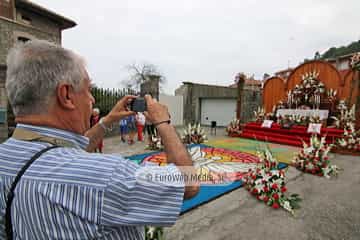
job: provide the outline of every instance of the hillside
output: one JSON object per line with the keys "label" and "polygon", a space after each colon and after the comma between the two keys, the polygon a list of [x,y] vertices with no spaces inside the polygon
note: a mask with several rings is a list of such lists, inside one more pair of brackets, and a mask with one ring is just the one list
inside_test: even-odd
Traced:
{"label": "hillside", "polygon": [[357,52],[360,52],[360,40],[353,42],[346,46],[334,47],[329,48],[325,53],[321,54],[321,59],[324,59],[333,58],[349,54]]}

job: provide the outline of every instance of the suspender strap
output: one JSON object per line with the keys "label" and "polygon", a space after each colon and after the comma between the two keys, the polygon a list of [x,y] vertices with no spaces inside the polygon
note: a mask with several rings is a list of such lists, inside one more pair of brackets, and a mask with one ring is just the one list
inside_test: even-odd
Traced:
{"label": "suspender strap", "polygon": [[11,208],[12,202],[14,198],[14,191],[18,183],[23,175],[33,162],[38,158],[44,153],[52,149],[59,147],[60,146],[50,146],[38,152],[24,165],[15,178],[15,179],[10,188],[10,190],[8,194],[7,195],[6,207],[5,220],[5,227],[7,238],[9,240],[13,239],[13,234],[11,216]]}
{"label": "suspender strap", "polygon": [[26,141],[37,141],[50,143],[50,144],[59,146],[68,147],[75,147],[74,143],[71,142],[63,139],[52,137],[42,135],[33,131],[20,128],[15,128],[12,138],[19,140]]}

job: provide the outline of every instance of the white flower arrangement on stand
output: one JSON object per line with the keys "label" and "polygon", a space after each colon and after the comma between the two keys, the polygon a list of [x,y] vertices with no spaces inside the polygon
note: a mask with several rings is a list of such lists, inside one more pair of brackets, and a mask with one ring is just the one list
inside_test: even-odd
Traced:
{"label": "white flower arrangement on stand", "polygon": [[350,64],[351,68],[352,68],[356,70],[360,70],[360,53],[357,53],[352,56]]}
{"label": "white flower arrangement on stand", "polygon": [[339,139],[337,139],[336,146],[337,148],[350,150],[351,151],[359,151],[360,153],[360,130],[356,131],[355,128],[355,124],[352,122],[348,122],[344,128],[343,138]]}
{"label": "white flower arrangement on stand", "polygon": [[204,143],[207,139],[207,137],[204,130],[200,125],[201,124],[197,124],[191,125],[193,124],[188,124],[187,129],[186,127],[183,131],[183,135],[181,137],[183,143],[188,144],[199,144]]}
{"label": "white flower arrangement on stand", "polygon": [[300,170],[304,172],[309,173],[320,176],[325,176],[326,178],[330,178],[330,176],[337,176],[340,168],[335,165],[331,165],[329,159],[328,154],[332,148],[332,144],[326,144],[325,136],[320,139],[314,134],[310,139],[310,146],[303,142],[303,148],[294,158],[292,162],[293,166]]}
{"label": "white flower arrangement on stand", "polygon": [[236,134],[240,134],[241,132],[240,124],[240,120],[238,119],[233,119],[228,126],[227,125],[226,131],[228,134],[229,135]]}
{"label": "white flower arrangement on stand", "polygon": [[266,115],[265,110],[264,108],[259,106],[257,110],[255,111],[254,112],[255,121],[258,122],[263,122],[261,121],[265,120]]}
{"label": "white flower arrangement on stand", "polygon": [[317,124],[321,123],[321,120],[319,116],[310,116],[309,119],[309,123],[313,123]]}
{"label": "white flower arrangement on stand", "polygon": [[336,127],[342,129],[347,127],[348,123],[354,123],[356,119],[355,112],[355,105],[353,105],[351,109],[348,109],[346,105],[344,100],[341,100],[338,105],[337,107],[340,111],[340,115],[337,117],[332,116],[331,118],[336,121],[334,123]]}
{"label": "white flower arrangement on stand", "polygon": [[331,103],[335,102],[337,98],[337,90],[329,89],[327,92],[327,94],[328,98]]}
{"label": "white flower arrangement on stand", "polygon": [[321,72],[313,71],[312,72],[308,72],[302,75],[302,81],[299,86],[297,84],[292,92],[292,97],[295,103],[297,108],[298,104],[303,105],[303,104],[308,105],[313,105],[313,108],[319,108],[321,103],[321,97],[325,92],[325,85],[318,79]]}

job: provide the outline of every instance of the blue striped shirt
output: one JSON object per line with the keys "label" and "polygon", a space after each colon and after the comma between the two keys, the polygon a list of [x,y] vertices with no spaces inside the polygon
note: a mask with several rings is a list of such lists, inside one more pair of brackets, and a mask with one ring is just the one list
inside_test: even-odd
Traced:
{"label": "blue striped shirt", "polygon": [[[90,141],[86,137],[69,132],[57,129],[22,124],[18,124],[18,128],[27,129],[51,137],[61,138],[71,142],[77,147],[73,148],[55,148],[44,154],[33,163],[22,177],[15,190],[15,196],[12,206],[12,222],[14,234],[14,239],[145,239],[143,226],[148,225],[168,226],[175,223],[181,208],[184,191],[184,185],[161,185],[153,183],[140,183],[135,177],[136,172],[147,167],[138,165],[119,156],[105,154],[89,153],[84,150]],[[5,229],[4,220],[6,205],[6,197],[14,178],[27,161],[36,153],[51,144],[43,142],[28,142],[10,138],[0,145],[0,239],[5,239]],[[167,166],[169,171],[179,173],[175,166]],[[163,171],[165,167],[159,167],[159,171]],[[153,172],[157,168],[151,167]]]}

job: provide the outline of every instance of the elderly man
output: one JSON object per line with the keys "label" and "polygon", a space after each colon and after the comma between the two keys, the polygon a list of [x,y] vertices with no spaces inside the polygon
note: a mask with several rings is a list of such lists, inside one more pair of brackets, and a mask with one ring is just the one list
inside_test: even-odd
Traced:
{"label": "elderly man", "polygon": [[[136,113],[126,110],[126,104],[135,96],[126,96],[117,103],[109,114],[98,122],[91,130],[89,120],[95,100],[91,94],[91,84],[82,58],[70,51],[44,41],[31,41],[13,48],[8,55],[6,89],[16,118],[17,126],[12,137],[0,145],[0,238],[29,239],[144,239],[144,225],[172,225],[176,221],[184,198],[190,198],[198,193],[198,186],[185,183],[163,184],[153,181],[145,182],[138,179],[137,174],[148,167],[138,165],[119,156],[91,153],[103,137],[108,127],[122,118]],[[162,172],[186,174],[194,173],[191,158],[177,136],[176,131],[170,124],[167,108],[153,100],[150,96],[146,96],[148,109],[145,115],[156,127],[163,140],[168,159],[171,164],[166,167],[151,167],[150,173]],[[189,172],[185,171],[183,166],[189,166]]]}

